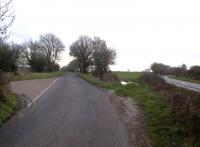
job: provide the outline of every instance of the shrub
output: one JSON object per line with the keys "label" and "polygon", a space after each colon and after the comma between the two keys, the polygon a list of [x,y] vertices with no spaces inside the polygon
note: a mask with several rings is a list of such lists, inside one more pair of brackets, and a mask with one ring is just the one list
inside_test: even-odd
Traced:
{"label": "shrub", "polygon": [[160,90],[168,88],[168,85],[166,85],[165,81],[158,75],[154,73],[150,72],[144,72],[144,74],[143,72],[139,78],[139,81],[144,82],[148,84],[155,90],[161,91]]}
{"label": "shrub", "polygon": [[105,73],[103,76],[103,80],[102,78],[103,81],[112,82],[118,82],[119,80],[118,75],[114,73],[110,72],[111,73]]}
{"label": "shrub", "polygon": [[181,131],[183,131],[182,133],[189,138],[194,138],[192,139],[197,140],[197,138],[200,138],[200,125],[199,127],[200,121],[200,95],[199,93],[188,90],[182,88],[178,88],[171,86],[173,87],[168,94],[169,95],[166,95],[168,102],[170,105],[172,109],[172,114],[174,117],[174,123],[178,123],[183,124],[185,128]]}
{"label": "shrub", "polygon": [[154,63],[151,65],[151,69],[154,73],[158,74],[165,75],[169,74],[170,70],[170,66],[162,64],[163,63]]}
{"label": "shrub", "polygon": [[188,73],[189,71],[189,75],[193,78],[197,80],[200,79],[200,66],[193,66],[189,69]]}
{"label": "shrub", "polygon": [[1,71],[0,72],[0,101],[6,101],[6,98],[9,93],[10,89],[9,91],[10,88],[9,87],[9,81],[6,75]]}
{"label": "shrub", "polygon": [[78,72],[79,70],[79,61],[76,59],[75,59],[71,61],[67,66],[63,67],[63,70],[73,72]]}
{"label": "shrub", "polygon": [[65,72],[69,71],[68,70],[67,66],[62,66],[64,67],[61,67],[60,71]]}
{"label": "shrub", "polygon": [[166,103],[170,106],[172,111],[171,116],[171,123],[175,126],[176,130],[174,130],[174,136],[178,135],[181,139],[182,141],[188,143],[193,145],[191,146],[196,146],[200,145],[200,140],[199,142],[200,134],[200,93],[170,85],[166,83],[165,82],[159,75],[153,73],[147,72],[142,74],[139,78],[140,81],[147,83],[150,87],[164,95]]}
{"label": "shrub", "polygon": [[51,63],[51,71],[59,71],[60,67],[58,63]]}

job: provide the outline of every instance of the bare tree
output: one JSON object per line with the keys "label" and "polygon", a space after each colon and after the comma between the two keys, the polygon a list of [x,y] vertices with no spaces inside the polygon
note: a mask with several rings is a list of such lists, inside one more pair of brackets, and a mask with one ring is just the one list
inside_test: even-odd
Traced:
{"label": "bare tree", "polygon": [[8,38],[10,36],[10,32],[9,29],[12,24],[14,21],[15,20],[14,11],[12,11],[12,0],[0,0],[0,40],[1,42]]}
{"label": "bare tree", "polygon": [[96,51],[93,62],[94,70],[94,74],[100,78],[102,80],[104,73],[109,71],[109,65],[111,65],[115,63],[114,60],[115,62],[116,55],[116,51],[113,49],[107,47],[106,43],[107,42],[98,37],[95,37],[93,41],[93,47],[94,47]]}
{"label": "bare tree", "polygon": [[[110,70],[109,66],[115,63],[116,53],[115,49],[109,48],[107,48],[104,44],[104,43],[102,44],[100,43],[97,51],[94,57],[94,70],[96,75],[99,76],[100,80],[104,79],[103,78],[104,73],[108,72]],[[102,42],[101,40],[100,42]]]}
{"label": "bare tree", "polygon": [[44,51],[41,46],[39,42],[38,41],[34,41],[30,40],[30,41],[24,44],[24,45],[26,49],[24,56],[26,59],[28,65],[30,65],[32,71],[36,72],[40,72],[44,71],[46,64],[46,57],[44,53]]}
{"label": "bare tree", "polygon": [[78,61],[80,70],[81,71],[79,72],[86,73],[88,68],[92,62],[93,59],[96,51],[93,45],[93,41],[90,37],[86,36],[80,36],[78,40],[73,43],[70,47],[70,55],[75,57]]}
{"label": "bare tree", "polygon": [[47,66],[49,71],[51,71],[51,65],[55,64],[56,61],[59,60],[59,56],[62,51],[63,51],[65,47],[60,38],[59,38],[53,34],[49,33],[48,33],[44,35],[41,35],[40,37],[40,41],[39,41],[47,59]]}

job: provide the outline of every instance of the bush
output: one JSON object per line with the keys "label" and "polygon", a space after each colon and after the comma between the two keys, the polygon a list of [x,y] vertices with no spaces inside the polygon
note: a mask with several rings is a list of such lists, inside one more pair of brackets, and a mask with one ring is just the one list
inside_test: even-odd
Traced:
{"label": "bush", "polygon": [[154,73],[150,72],[144,72],[144,74],[143,72],[139,78],[139,81],[144,82],[151,86],[154,90],[160,90],[158,91],[168,88],[168,85],[166,85],[165,81],[158,75]]}
{"label": "bush", "polygon": [[103,75],[103,79],[101,80],[108,82],[118,82],[119,80],[118,75],[114,73],[109,72],[111,73],[106,73]]}
{"label": "bush", "polygon": [[60,67],[58,63],[50,62],[51,63],[47,63],[44,69],[45,72],[50,72],[59,71],[60,69]]}
{"label": "bush", "polygon": [[158,74],[165,75],[169,74],[170,70],[170,66],[162,64],[163,63],[154,63],[151,65],[151,69],[154,73]]}
{"label": "bush", "polygon": [[171,89],[166,96],[166,99],[170,105],[172,109],[172,114],[174,117],[174,123],[179,123],[184,125],[184,129],[182,130],[181,130],[183,135],[184,133],[188,138],[192,138],[192,139],[197,141],[200,137],[200,95],[199,93],[188,90],[182,88],[178,88],[171,86],[174,88],[171,88]]}
{"label": "bush", "polygon": [[16,50],[12,50],[11,46],[5,43],[1,44],[3,43],[0,43],[0,69],[6,72],[11,72],[16,71],[17,68],[16,63]]}
{"label": "bush", "polygon": [[9,93],[10,90],[9,85],[9,81],[6,75],[1,71],[0,72],[0,101],[6,101],[6,98]]}
{"label": "bush", "polygon": [[51,71],[59,71],[60,67],[58,63],[51,63]]}
{"label": "bush", "polygon": [[190,76],[195,79],[198,80],[200,79],[200,66],[193,66],[188,70],[190,71],[188,71]]}
{"label": "bush", "polygon": [[60,71],[65,72],[69,71],[68,70],[67,66],[63,66],[60,70]]}
{"label": "bush", "polygon": [[64,69],[64,70],[72,72],[78,72],[79,70],[79,63],[77,59],[75,59],[71,61]]}
{"label": "bush", "polygon": [[34,72],[44,72],[46,64],[46,59],[43,55],[37,54],[39,55],[36,55],[32,57],[31,58],[29,62],[30,68],[31,66],[31,71]]}

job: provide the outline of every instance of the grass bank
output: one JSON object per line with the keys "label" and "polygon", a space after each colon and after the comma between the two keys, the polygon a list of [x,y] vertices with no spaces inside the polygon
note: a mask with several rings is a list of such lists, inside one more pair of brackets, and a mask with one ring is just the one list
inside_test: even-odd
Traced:
{"label": "grass bank", "polygon": [[64,75],[65,72],[57,71],[59,72],[55,72],[41,73],[28,73],[24,74],[16,75],[9,74],[9,79],[12,81],[29,80],[38,79],[52,78],[57,77]]}
{"label": "grass bank", "polygon": [[140,73],[120,72],[116,72],[119,76],[120,79],[125,80],[132,80],[138,82],[138,84],[139,85],[131,84],[123,86],[118,83],[111,83],[99,81],[99,80],[90,75],[86,75],[82,74],[79,76],[84,79],[90,83],[103,88],[110,89],[114,90],[117,95],[124,96],[128,96],[134,98],[138,103],[145,116],[146,124],[147,122],[148,133],[152,141],[153,145],[153,146],[158,147],[196,147],[199,145],[191,144],[189,140],[185,140],[185,136],[184,136],[180,133],[183,128],[184,130],[184,124],[174,123],[173,124],[173,119],[172,110],[170,106],[166,104],[164,100],[164,96],[160,93],[155,91],[151,88],[147,84],[139,82],[138,81],[137,78],[139,77]]}
{"label": "grass bank", "polygon": [[171,76],[173,75],[169,76],[171,78],[184,81],[189,82],[197,83],[200,84],[200,80],[196,80],[186,77],[185,77]]}
{"label": "grass bank", "polygon": [[20,105],[19,101],[18,100],[15,95],[11,94],[10,93],[7,97],[6,101],[2,102],[1,100],[0,103],[0,126],[4,125],[2,124],[4,123],[19,109]]}

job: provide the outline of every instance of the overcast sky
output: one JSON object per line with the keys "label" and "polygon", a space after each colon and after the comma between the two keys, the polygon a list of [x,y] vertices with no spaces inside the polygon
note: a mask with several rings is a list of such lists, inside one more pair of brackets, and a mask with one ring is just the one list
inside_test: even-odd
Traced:
{"label": "overcast sky", "polygon": [[40,34],[50,32],[61,38],[61,39],[66,46],[66,50],[62,55],[61,66],[66,65],[71,59],[68,54],[70,44],[74,41],[81,35],[98,36],[105,40],[109,47],[115,48],[118,54],[115,65],[112,66],[112,70],[123,70],[140,71],[146,69],[154,62],[161,62],[173,66],[177,66],[184,63],[189,66],[194,65],[199,65],[200,61],[200,0],[13,0],[16,19],[13,25],[12,30],[13,34],[10,39],[16,42],[21,42],[26,41],[32,38],[33,40],[38,39]]}

